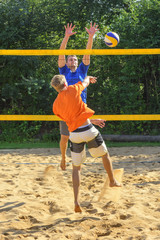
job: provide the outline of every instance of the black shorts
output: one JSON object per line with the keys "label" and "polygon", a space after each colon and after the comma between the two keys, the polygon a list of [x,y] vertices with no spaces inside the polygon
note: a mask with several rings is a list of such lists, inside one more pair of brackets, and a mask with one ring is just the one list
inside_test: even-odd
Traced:
{"label": "black shorts", "polygon": [[85,144],[87,143],[90,154],[95,158],[101,157],[101,156],[105,155],[108,151],[104,141],[99,131],[91,124],[87,125],[89,126],[85,126],[81,128],[79,128],[72,132],[70,132],[70,138],[69,136],[70,141],[70,145],[72,161],[74,166],[79,166],[85,161],[86,157],[85,148]]}
{"label": "black shorts", "polygon": [[60,130],[60,134],[63,135],[69,136],[68,126],[67,126],[66,122],[62,121],[60,121],[59,124]]}

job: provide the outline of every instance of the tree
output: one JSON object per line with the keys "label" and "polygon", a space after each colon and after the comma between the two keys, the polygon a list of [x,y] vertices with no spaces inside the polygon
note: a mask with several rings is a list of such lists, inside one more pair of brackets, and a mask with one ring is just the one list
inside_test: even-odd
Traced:
{"label": "tree", "polygon": [[[68,44],[68,49],[82,49],[86,47],[88,36],[84,28],[89,25],[91,21],[99,24],[100,31],[96,34],[93,47],[102,49],[107,47],[104,43],[104,37],[106,32],[111,31],[117,32],[120,36],[120,42],[117,48],[158,48],[160,41],[160,26],[157,20],[160,14],[160,5],[159,0],[144,0],[140,1],[130,0],[117,0],[109,1],[93,0],[92,2],[88,0],[57,0],[53,1],[47,0],[4,0],[0,2],[0,43],[1,49],[58,49],[64,35],[64,25],[71,22],[76,25],[77,34],[71,38]],[[98,77],[98,88],[96,84],[88,88],[88,105],[96,110],[96,114],[128,114],[159,113],[160,109],[160,76],[159,72],[160,66],[160,60],[158,55],[148,56],[91,56],[92,63],[89,69],[89,73]],[[0,62],[1,76],[0,85],[0,108],[2,113],[50,114],[52,102],[56,94],[50,91],[49,84],[52,76],[58,72],[57,60],[57,56],[37,56],[33,57],[21,56],[0,56]],[[119,132],[135,131],[142,132],[142,127],[136,123],[129,123],[127,128],[125,123],[110,123],[110,129]],[[148,126],[151,123],[146,123],[146,130]]]}

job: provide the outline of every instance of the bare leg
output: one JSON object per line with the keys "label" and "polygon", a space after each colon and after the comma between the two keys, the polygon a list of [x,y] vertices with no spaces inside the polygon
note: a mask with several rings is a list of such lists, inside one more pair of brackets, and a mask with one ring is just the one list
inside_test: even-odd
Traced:
{"label": "bare leg", "polygon": [[65,161],[66,157],[66,153],[68,145],[68,142],[69,136],[63,135],[61,135],[60,144],[60,149],[62,158],[61,162],[61,166],[62,170],[65,170],[66,166]]}
{"label": "bare leg", "polygon": [[73,187],[74,197],[75,208],[75,212],[81,212],[81,209],[79,205],[79,195],[80,179],[80,172],[81,168],[79,165],[78,167],[73,165],[72,174]]}
{"label": "bare leg", "polygon": [[110,187],[121,187],[121,184],[119,183],[118,182],[114,177],[113,172],[112,163],[111,159],[108,152],[107,154],[106,152],[106,154],[102,156],[103,164],[105,169],[108,174],[108,175],[110,182]]}

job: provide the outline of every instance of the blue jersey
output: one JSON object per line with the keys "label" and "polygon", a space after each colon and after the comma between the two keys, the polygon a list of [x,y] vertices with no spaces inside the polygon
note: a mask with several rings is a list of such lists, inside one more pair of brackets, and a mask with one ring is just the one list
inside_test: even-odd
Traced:
{"label": "blue jersey", "polygon": [[[65,67],[59,68],[59,73],[63,75],[65,75],[66,81],[67,79],[68,86],[71,85],[73,85],[80,81],[83,82],[84,78],[87,76],[87,72],[89,67],[89,65],[85,65],[82,61],[79,66],[76,70],[77,71],[73,72],[67,67],[67,65],[63,66]],[[87,94],[87,88],[85,88],[82,92],[81,97],[84,103],[85,102],[86,104]]]}

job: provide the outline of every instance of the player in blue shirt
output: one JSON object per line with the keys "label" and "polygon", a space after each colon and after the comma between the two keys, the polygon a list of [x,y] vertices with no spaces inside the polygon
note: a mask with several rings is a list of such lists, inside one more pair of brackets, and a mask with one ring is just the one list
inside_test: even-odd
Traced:
{"label": "player in blue shirt", "polygon": [[[82,61],[75,71],[72,72],[70,68],[65,65],[64,67],[60,68],[59,69],[59,73],[66,76],[64,77],[67,79],[68,85],[68,86],[70,85],[74,85],[74,84],[79,82],[79,81],[83,82],[84,79],[87,75],[88,70],[89,66],[90,65],[85,65]],[[81,95],[82,100],[86,103],[87,95],[87,89],[83,90],[83,91]],[[76,56],[75,55],[73,56],[68,56],[70,57],[66,59],[69,60],[66,62],[71,61],[78,61]]]}
{"label": "player in blue shirt", "polygon": [[[90,62],[90,55],[84,55],[82,61],[78,67],[78,61],[77,56],[73,55],[69,55],[67,58],[67,62],[65,56],[66,55],[59,55],[58,61],[59,73],[65,75],[68,85],[72,85],[80,81],[84,82],[83,81],[87,74]],[[68,144],[69,134],[68,128],[65,122],[61,121],[60,124],[60,132],[61,136],[60,143],[60,148],[62,156],[61,165],[62,170],[65,170],[66,166],[65,160],[66,158],[66,152]],[[75,27],[75,24],[72,28],[72,22],[71,24],[67,24],[67,26],[65,26],[65,35],[60,47],[60,49],[66,49],[67,43],[71,35],[73,35],[77,33],[72,31]],[[92,27],[92,22],[90,25],[90,29],[85,28],[89,36],[87,44],[86,49],[92,49],[93,41],[94,34],[99,30],[95,22]],[[105,121],[101,119],[94,119],[96,120],[92,120],[92,123],[101,127],[105,127]],[[81,95],[83,101],[86,103],[87,94],[87,90],[85,88]]]}

